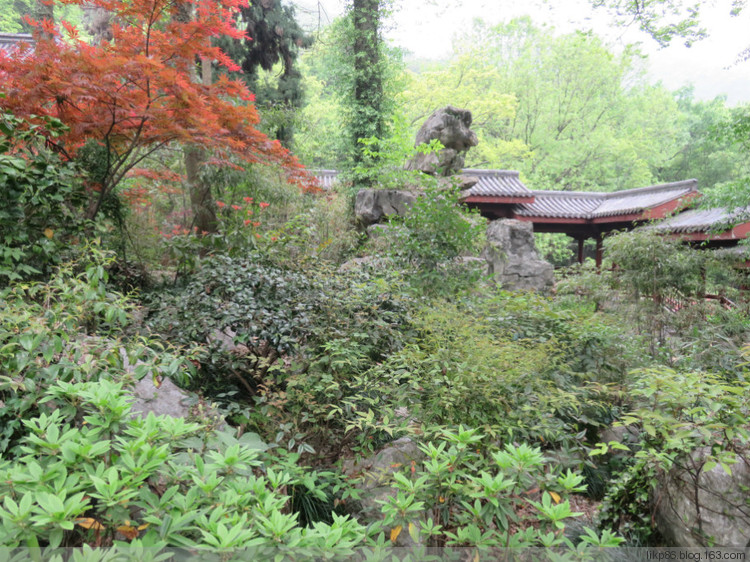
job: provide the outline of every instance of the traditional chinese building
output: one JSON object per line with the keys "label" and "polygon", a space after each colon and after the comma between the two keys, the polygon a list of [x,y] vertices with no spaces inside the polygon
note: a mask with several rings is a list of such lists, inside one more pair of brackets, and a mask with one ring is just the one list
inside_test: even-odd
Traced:
{"label": "traditional chinese building", "polygon": [[[461,176],[474,182],[473,186],[464,192],[463,202],[489,219],[510,218],[533,223],[534,232],[563,233],[578,241],[578,261],[583,262],[584,241],[592,238],[596,243],[596,263],[601,266],[603,237],[612,231],[627,230],[647,224],[666,235],[673,236],[691,243],[700,243],[710,246],[731,246],[750,235],[750,216],[746,216],[744,222],[737,224],[743,217],[736,213],[731,215],[725,209],[690,209],[701,195],[695,179],[606,193],[597,192],[543,191],[529,189],[521,182],[518,171],[500,170],[464,169]],[[338,172],[331,170],[314,171],[323,189],[330,189],[336,180]],[[731,223],[737,226],[718,231],[716,229]]]}

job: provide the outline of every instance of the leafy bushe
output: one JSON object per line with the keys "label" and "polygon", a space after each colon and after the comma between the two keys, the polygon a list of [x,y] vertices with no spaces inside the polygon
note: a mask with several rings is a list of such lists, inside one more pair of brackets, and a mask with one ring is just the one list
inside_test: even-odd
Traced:
{"label": "leafy bushe", "polygon": [[[222,76],[212,84],[196,83],[197,61],[207,64],[215,63],[230,70],[238,70],[237,65],[217,47],[212,46],[211,39],[219,37],[244,38],[245,34],[234,26],[233,16],[244,2],[240,0],[85,0],[111,14],[111,38],[96,45],[87,44],[72,25],[61,21],[62,33],[50,19],[28,21],[34,27],[35,47],[21,46],[21,53],[0,53],[0,74],[7,97],[0,99],[0,108],[36,124],[52,116],[61,120],[69,129],[50,141],[65,159],[75,159],[85,145],[89,151],[93,143],[100,155],[96,174],[91,179],[88,218],[95,217],[106,197],[129,172],[150,154],[170,142],[192,143],[216,151],[220,160],[229,153],[249,162],[269,162],[283,165],[292,182],[304,183],[306,179],[297,160],[276,141],[272,141],[258,130],[259,117],[253,105],[254,97],[243,83]],[[83,4],[83,0],[51,0],[52,3]]]}

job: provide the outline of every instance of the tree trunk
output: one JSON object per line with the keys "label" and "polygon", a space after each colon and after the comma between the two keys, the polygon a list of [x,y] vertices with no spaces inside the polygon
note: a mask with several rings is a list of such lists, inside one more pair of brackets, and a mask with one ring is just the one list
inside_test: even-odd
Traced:
{"label": "tree trunk", "polygon": [[354,113],[351,133],[354,150],[354,164],[372,164],[365,155],[358,141],[361,138],[375,137],[382,138],[384,133],[384,126],[382,110],[383,92],[381,54],[380,20],[381,16],[381,0],[352,0],[351,15],[353,19],[354,37]]}
{"label": "tree trunk", "polygon": [[89,2],[82,6],[83,12],[83,20],[86,31],[92,35],[92,39],[91,44],[98,45],[103,41],[109,41],[113,38],[111,20],[113,14],[101,7],[95,6]]}
{"label": "tree trunk", "polygon": [[[207,159],[206,151],[200,145],[186,145],[183,151],[183,157],[186,170],[186,181],[189,192],[193,219],[192,226],[196,228],[199,233],[215,233],[218,227],[215,206],[210,186],[200,177],[200,172]],[[202,71],[202,76],[198,77],[194,61],[185,61],[189,66],[189,71],[193,80],[208,85],[212,82],[212,76],[211,61],[204,59],[201,61]],[[183,4],[175,16],[179,21],[186,22],[190,21],[193,16],[192,11],[188,4]]]}

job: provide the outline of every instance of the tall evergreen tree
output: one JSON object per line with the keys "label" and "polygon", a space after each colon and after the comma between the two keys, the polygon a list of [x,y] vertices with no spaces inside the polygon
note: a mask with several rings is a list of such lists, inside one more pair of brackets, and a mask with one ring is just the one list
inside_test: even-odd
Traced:
{"label": "tall evergreen tree", "polygon": [[[355,142],[360,138],[374,136],[382,138],[385,128],[382,109],[383,97],[383,85],[382,74],[379,70],[381,57],[381,37],[380,28],[382,5],[381,0],[352,0],[350,11],[353,27],[353,52],[354,88],[353,96],[355,113],[351,129],[351,133]],[[355,155],[355,162],[361,163],[364,159],[360,150]]]}
{"label": "tall evergreen tree", "polygon": [[382,35],[383,25],[387,10],[388,0],[350,0],[347,9],[346,44],[343,55],[349,78],[343,98],[346,112],[345,121],[348,135],[349,155],[353,170],[352,180],[356,186],[366,187],[375,181],[380,149],[376,144],[367,146],[359,141],[368,138],[385,139],[389,134],[389,124],[393,108],[385,93],[388,70],[388,57]]}
{"label": "tall evergreen tree", "polygon": [[[291,143],[294,131],[293,113],[302,106],[304,95],[301,85],[301,75],[295,64],[301,49],[309,47],[312,43],[312,37],[304,31],[296,20],[294,6],[282,4],[282,0],[258,0],[241,9],[238,19],[238,27],[246,31],[249,38],[242,40],[223,40],[219,46],[241,65],[243,74],[239,76],[255,94],[257,104],[266,121],[267,132],[287,146]],[[277,81],[260,81],[261,71],[271,71],[279,62],[283,66]],[[273,119],[275,113],[279,118]]]}

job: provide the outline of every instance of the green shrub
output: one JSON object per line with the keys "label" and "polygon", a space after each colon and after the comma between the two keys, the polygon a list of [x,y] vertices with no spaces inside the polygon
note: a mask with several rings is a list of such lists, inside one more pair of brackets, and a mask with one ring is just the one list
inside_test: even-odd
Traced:
{"label": "green shrub", "polygon": [[350,210],[344,194],[335,192],[308,196],[306,206],[301,211],[285,220],[267,233],[263,250],[268,257],[276,263],[291,268],[307,267],[315,269],[320,261],[338,264],[354,253],[360,241],[360,236],[354,228]]}
{"label": "green shrub", "polygon": [[258,254],[243,257],[213,256],[204,261],[200,269],[191,278],[168,293],[157,294],[156,314],[150,324],[162,333],[182,342],[210,343],[215,331],[230,329],[237,333],[234,341],[257,350],[257,355],[262,355],[264,349],[274,356],[291,351],[307,331],[313,299],[305,296],[314,290],[306,276],[271,265]]}
{"label": "green shrub", "polygon": [[[321,455],[335,458],[352,448],[361,452],[371,451],[383,440],[389,439],[406,424],[406,420],[398,420],[392,411],[397,407],[398,377],[384,377],[372,369],[406,344],[411,335],[410,316],[413,302],[402,279],[397,275],[379,275],[365,269],[334,273],[323,269],[310,276],[311,285],[318,288],[312,295],[315,300],[305,341],[288,367],[269,372],[260,384],[258,395],[252,399],[256,407],[248,419],[254,430],[284,446],[307,444]],[[377,419],[366,417],[373,409],[380,414]],[[390,413],[390,421],[381,422]]]}
{"label": "green shrub", "polygon": [[[651,493],[659,475],[676,466],[688,471],[696,480],[699,474],[719,465],[729,474],[736,462],[748,463],[747,452],[750,441],[750,383],[743,381],[729,382],[714,374],[703,372],[681,372],[661,367],[635,371],[627,392],[633,399],[632,409],[621,417],[617,425],[626,425],[637,429],[640,439],[623,473],[607,493],[601,515],[605,524],[619,525],[621,530],[633,543],[647,542],[653,538]],[[701,463],[689,462],[690,454],[700,448],[707,452]],[[601,444],[595,454],[608,452],[608,444]]]}
{"label": "green shrub", "polygon": [[566,266],[570,265],[574,258],[575,254],[571,247],[572,239],[567,235],[560,233],[535,233],[535,243],[539,256],[543,259],[552,263],[555,267]]}
{"label": "green shrub", "polygon": [[387,379],[387,373],[409,373],[412,385],[401,390],[402,404],[419,420],[430,424],[472,425],[501,440],[517,440],[569,447],[574,450],[583,446],[601,424],[608,423],[612,416],[611,395],[606,383],[621,382],[627,363],[627,355],[618,363],[611,359],[626,346],[620,330],[587,316],[566,310],[558,311],[546,299],[502,293],[498,296],[468,297],[456,303],[440,302],[425,307],[413,321],[417,334],[415,341],[372,370]]}
{"label": "green shrub", "polygon": [[460,258],[468,254],[476,253],[482,247],[485,222],[476,211],[469,211],[459,203],[461,194],[456,186],[448,187],[428,184],[404,217],[391,217],[391,223],[397,227],[389,230],[389,253],[398,265],[410,273],[410,278],[419,289],[428,294],[451,294],[472,286],[481,274],[464,264]]}
{"label": "green shrub", "polygon": [[[152,295],[155,312],[148,324],[166,338],[185,345],[201,345],[206,349],[195,384],[229,409],[233,423],[245,424],[271,441],[301,452],[337,446],[349,423],[376,403],[372,383],[361,378],[371,367],[402,347],[409,336],[410,309],[413,303],[403,280],[396,274],[377,274],[366,269],[337,272],[322,264],[315,270],[295,271],[270,264],[261,257],[233,258],[216,256],[204,261],[202,268],[186,282],[168,294]],[[350,402],[349,414],[331,421],[335,409]],[[230,351],[218,336],[223,329],[235,350]]]}
{"label": "green shrub", "polygon": [[211,547],[222,550],[250,548],[253,556],[263,558],[292,551],[299,555],[329,554],[346,555],[364,541],[364,529],[350,518],[333,515],[330,523],[313,522],[306,528],[301,527],[286,490],[300,487],[315,497],[325,499],[327,492],[320,484],[318,475],[297,468],[293,459],[285,460],[268,456],[258,438],[248,433],[237,439],[232,432],[216,432],[205,425],[167,416],[131,418],[128,397],[121,384],[104,378],[96,382],[57,383],[48,388],[41,402],[57,409],[23,421],[26,430],[18,456],[0,460],[0,492],[4,498],[0,511],[0,540],[4,546],[79,546],[83,544],[160,548],[169,547]]}
{"label": "green shrub", "polygon": [[3,135],[0,141],[0,273],[0,287],[13,280],[41,278],[49,275],[56,264],[60,263],[69,252],[71,240],[82,235],[84,226],[83,209],[86,199],[79,176],[80,172],[74,165],[63,162],[47,145],[46,136],[54,138],[64,126],[58,120],[48,119],[45,130],[27,123],[11,114],[3,112],[0,116],[0,131]]}
{"label": "green shrub", "polygon": [[114,370],[124,371],[121,349],[132,356],[148,353],[148,347],[140,342],[128,345],[111,336],[127,323],[130,304],[123,296],[110,291],[107,286],[107,265],[112,259],[93,246],[85,259],[65,264],[47,283],[16,283],[0,292],[0,411],[0,453],[16,447],[23,420],[39,413],[39,400],[49,386],[58,381],[73,381],[96,380],[101,374]]}
{"label": "green shrub", "polygon": [[256,434],[216,429],[216,419],[199,419],[194,422],[168,417],[132,417],[128,386],[141,377],[171,377],[184,383],[192,367],[187,358],[142,337],[130,341],[117,338],[128,319],[129,300],[107,289],[107,257],[94,249],[89,262],[78,262],[60,270],[48,284],[15,284],[0,293],[0,428],[0,543],[7,547],[32,546],[128,545],[135,547],[254,547],[253,554],[264,559],[288,548],[303,554],[329,552],[345,555],[364,540],[364,529],[355,522],[330,512],[333,498],[351,493],[341,479],[332,473],[313,473],[298,465],[298,456],[279,450],[269,454]]}
{"label": "green shrub", "polygon": [[[396,494],[382,501],[383,525],[390,530],[390,536],[393,541],[403,532],[410,534],[416,543],[420,537],[430,546],[462,547],[487,552],[494,548],[562,547],[576,548],[564,531],[570,520],[583,514],[572,510],[569,495],[584,491],[583,477],[579,474],[553,466],[540,450],[524,444],[482,447],[480,443],[486,438],[480,432],[460,426],[456,430],[443,429],[437,439],[419,446],[426,459],[394,474]],[[623,540],[605,530],[601,536],[587,528],[581,545],[616,546]]]}

